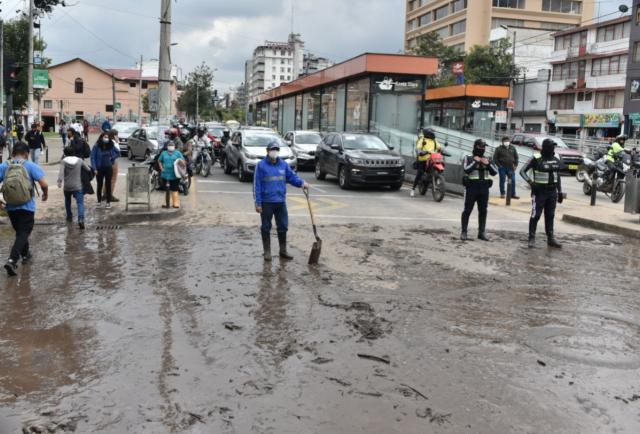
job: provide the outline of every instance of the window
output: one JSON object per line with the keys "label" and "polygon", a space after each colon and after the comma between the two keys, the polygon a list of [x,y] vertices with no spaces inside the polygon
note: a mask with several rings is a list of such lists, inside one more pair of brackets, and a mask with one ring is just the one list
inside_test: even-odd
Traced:
{"label": "window", "polygon": [[450,27],[446,26],[435,30],[436,35],[437,34],[442,39],[443,39],[449,36],[449,28]]}
{"label": "window", "polygon": [[463,20],[458,22],[451,25],[451,35],[454,35],[462,33],[466,31],[466,20]]}
{"label": "window", "polygon": [[75,113],[75,117],[77,121],[80,121],[84,119],[84,112],[82,111],[76,111]]}
{"label": "window", "polygon": [[603,27],[598,28],[597,32],[596,41],[599,42],[603,42],[622,39],[629,37],[630,27],[630,22],[623,23],[619,23]]}
{"label": "window", "polygon": [[287,69],[287,73],[288,71],[290,74],[291,70],[291,67],[288,67]]}
{"label": "window", "polygon": [[367,131],[368,127],[369,100],[370,82],[368,78],[348,83],[347,100],[347,120],[346,131],[356,132],[359,131]]}
{"label": "window", "polygon": [[497,18],[492,18],[492,29],[500,28],[501,26],[514,27],[524,27],[524,21],[522,20],[511,19]]}
{"label": "window", "polygon": [[577,27],[577,25],[564,23],[546,22],[540,22],[540,29],[549,30],[554,30],[558,31],[561,30],[565,30],[571,28]]}
{"label": "window", "polygon": [[555,37],[555,51],[567,49],[571,47],[575,47],[586,46],[587,42],[587,34],[587,31],[577,32],[561,36]]}
{"label": "window", "polygon": [[408,4],[408,11],[413,11],[416,7],[417,0],[410,0]]}
{"label": "window", "polygon": [[83,86],[83,80],[79,78],[78,77],[75,81],[75,93],[78,94],[82,94],[83,92],[84,87]]}
{"label": "window", "polygon": [[137,87],[137,83],[133,82],[130,82],[129,84],[130,88],[135,88]]}
{"label": "window", "polygon": [[464,52],[465,50],[465,44],[463,43],[459,44],[458,44],[451,46],[451,48],[458,51],[459,52]]}
{"label": "window", "polygon": [[624,103],[624,90],[616,90],[610,91],[596,92],[595,107],[597,109],[605,109],[622,108]]}
{"label": "window", "polygon": [[638,9],[637,7],[636,16],[636,21],[635,19],[636,25],[640,25],[640,6]]}
{"label": "window", "polygon": [[289,76],[288,75],[286,79],[289,80],[292,78]]}
{"label": "window", "polygon": [[577,61],[575,62],[571,62],[560,64],[554,65],[553,70],[553,79],[554,81],[580,78],[584,78],[586,65],[586,61]]}
{"label": "window", "polygon": [[422,15],[419,19],[419,26],[423,26],[429,24],[432,20],[432,14],[430,11],[429,13]]}
{"label": "window", "polygon": [[285,76],[284,75],[280,75],[280,80],[282,80],[280,81],[285,80]]}
{"label": "window", "polygon": [[285,72],[285,68],[283,67],[281,67],[280,70],[280,72]]}
{"label": "window", "polygon": [[582,2],[575,0],[543,0],[542,9],[543,11],[554,12],[568,13],[575,14],[581,14],[582,10]]}
{"label": "window", "polygon": [[569,93],[571,94],[567,94],[553,95],[551,96],[550,107],[552,110],[574,110],[575,97],[573,93]]}
{"label": "window", "polygon": [[593,92],[579,92],[577,95],[577,101],[579,102],[583,102],[583,101],[587,102],[592,100],[592,98]]}
{"label": "window", "polygon": [[467,6],[467,0],[454,0],[451,4],[451,13],[455,13],[466,8]]}
{"label": "window", "polygon": [[638,42],[634,42],[633,51],[633,62],[636,63],[640,61],[640,41],[636,41]]}
{"label": "window", "polygon": [[408,22],[408,30],[411,31],[416,30],[418,26],[418,19],[413,19]]}
{"label": "window", "polygon": [[46,109],[52,109],[53,107],[53,101],[51,100],[44,100],[43,105],[45,110]]}
{"label": "window", "polygon": [[615,56],[606,58],[598,59],[594,59],[592,62],[592,69],[591,76],[598,76],[618,74],[622,74],[626,72],[627,62],[627,56]]}
{"label": "window", "polygon": [[493,7],[514,8],[520,9],[524,9],[525,7],[525,0],[493,0]]}
{"label": "window", "polygon": [[413,38],[409,40],[408,45],[409,49],[411,49],[416,48],[417,44],[417,42],[416,38]]}
{"label": "window", "polygon": [[449,11],[449,7],[450,6],[446,5],[441,7],[434,10],[434,20],[438,20],[443,18],[447,16]]}
{"label": "window", "polygon": [[142,85],[142,89],[148,89],[148,82],[144,81],[143,81]]}

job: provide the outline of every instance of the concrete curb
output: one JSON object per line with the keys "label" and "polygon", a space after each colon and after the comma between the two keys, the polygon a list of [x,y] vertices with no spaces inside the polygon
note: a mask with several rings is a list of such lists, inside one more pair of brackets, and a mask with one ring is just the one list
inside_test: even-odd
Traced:
{"label": "concrete curb", "polygon": [[565,222],[599,230],[633,238],[640,239],[640,223],[637,229],[621,226],[614,224],[598,221],[570,214],[563,214],[562,220]]}
{"label": "concrete curb", "polygon": [[111,224],[124,225],[140,223],[167,221],[184,216],[185,212],[183,208],[178,209],[173,209],[165,210],[165,209],[149,211],[132,211],[109,215],[102,219],[96,222],[96,224]]}

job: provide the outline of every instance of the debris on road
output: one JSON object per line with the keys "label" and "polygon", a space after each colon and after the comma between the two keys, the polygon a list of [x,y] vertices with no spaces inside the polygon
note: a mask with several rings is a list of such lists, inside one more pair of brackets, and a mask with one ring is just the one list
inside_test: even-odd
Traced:
{"label": "debris on road", "polygon": [[374,361],[387,364],[390,364],[390,360],[389,356],[384,356],[380,357],[373,355],[359,353],[356,355],[360,358]]}

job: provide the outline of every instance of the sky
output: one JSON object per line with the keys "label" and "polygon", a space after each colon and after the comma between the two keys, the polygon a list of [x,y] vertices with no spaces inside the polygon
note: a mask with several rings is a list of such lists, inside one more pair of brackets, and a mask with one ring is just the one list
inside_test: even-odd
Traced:
{"label": "sky", "polygon": [[[301,34],[308,51],[338,62],[368,51],[396,53],[403,49],[405,0],[173,0],[172,41],[179,44],[172,49],[172,62],[180,67],[185,74],[203,62],[217,70],[213,86],[223,91],[244,81],[244,62],[251,57],[254,48],[266,40],[285,41],[291,30],[293,5],[293,31]],[[66,0],[68,7],[60,7],[42,20],[42,35],[48,45],[45,55],[56,64],[78,56],[104,68],[133,67],[142,54],[147,59],[158,58],[160,0]],[[16,11],[23,8],[24,0],[3,0],[2,16],[5,20],[16,16]],[[615,11],[620,3],[630,5],[631,0],[595,0],[600,7],[600,15]]]}

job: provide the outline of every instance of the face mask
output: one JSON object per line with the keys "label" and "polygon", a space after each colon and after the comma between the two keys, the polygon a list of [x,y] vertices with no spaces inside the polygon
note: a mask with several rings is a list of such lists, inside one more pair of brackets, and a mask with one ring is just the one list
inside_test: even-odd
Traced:
{"label": "face mask", "polygon": [[167,149],[170,153],[171,152],[175,151],[175,146],[168,146]]}
{"label": "face mask", "polygon": [[273,150],[268,152],[268,155],[271,160],[276,160],[279,156],[279,151],[275,150]]}
{"label": "face mask", "polygon": [[503,145],[506,146],[508,146],[510,142],[506,141],[503,141]]}
{"label": "face mask", "polygon": [[483,157],[485,152],[485,150],[484,148],[480,148],[474,147],[473,151],[473,155],[479,157]]}
{"label": "face mask", "polygon": [[109,143],[109,139],[107,138],[103,138],[102,141],[102,143],[106,144]]}

